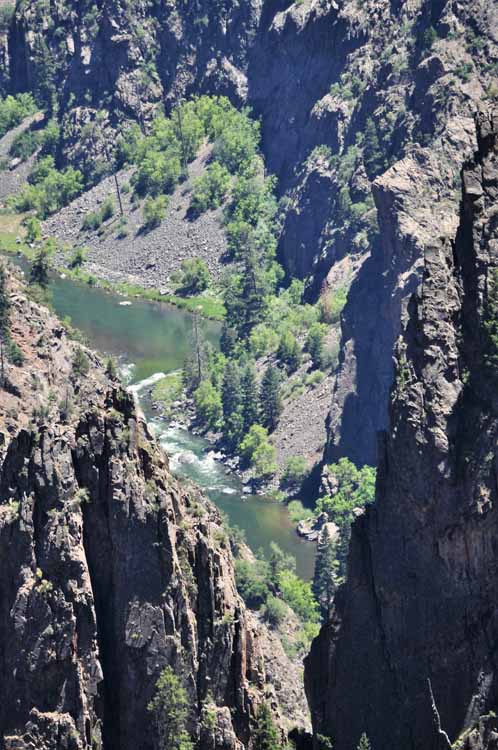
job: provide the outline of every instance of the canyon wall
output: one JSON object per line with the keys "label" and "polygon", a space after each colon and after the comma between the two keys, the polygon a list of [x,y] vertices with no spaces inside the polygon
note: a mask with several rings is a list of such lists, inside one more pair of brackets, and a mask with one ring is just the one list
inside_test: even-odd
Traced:
{"label": "canyon wall", "polygon": [[188,693],[190,731],[201,747],[240,750],[251,745],[255,709],[263,700],[271,707],[283,732],[306,722],[306,708],[298,671],[286,658],[279,644],[273,643],[270,663],[264,657],[268,636],[264,627],[247,611],[236,591],[229,539],[216,509],[192,486],[177,482],[169,472],[167,459],[153,439],[131,396],[116,382],[108,378],[98,357],[69,339],[63,325],[27,297],[18,280],[10,280],[12,337],[24,356],[23,366],[6,365],[6,378],[0,401],[0,663],[1,667],[0,736],[9,750],[63,748],[70,750],[105,746],[106,750],[151,750],[158,747],[153,716],[147,709],[163,667],[171,666]]}
{"label": "canyon wall", "polygon": [[376,750],[398,747],[413,750],[439,750],[462,738],[455,747],[496,747],[495,714],[478,723],[480,718],[495,709],[498,696],[498,666],[496,662],[498,573],[496,564],[498,481],[497,323],[498,319],[498,115],[496,111],[478,116],[478,153],[463,171],[463,191],[458,232],[454,241],[436,235],[424,248],[422,285],[409,304],[409,323],[396,348],[396,380],[390,396],[390,429],[382,440],[376,503],[354,524],[348,564],[348,581],[337,597],[332,617],[322,630],[306,662],[305,682],[316,732],[332,737],[335,750],[351,750],[365,731]]}

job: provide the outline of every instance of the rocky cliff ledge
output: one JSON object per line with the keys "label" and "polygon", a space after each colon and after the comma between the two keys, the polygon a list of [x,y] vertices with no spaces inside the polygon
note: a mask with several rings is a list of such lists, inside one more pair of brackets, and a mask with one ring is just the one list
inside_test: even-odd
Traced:
{"label": "rocky cliff ledge", "polygon": [[306,662],[306,685],[316,732],[333,737],[335,750],[352,750],[366,731],[375,750],[433,750],[451,747],[497,747],[496,718],[478,719],[496,708],[498,696],[497,646],[498,640],[497,500],[498,458],[497,342],[498,310],[498,115],[478,115],[478,154],[464,169],[460,225],[455,242],[433,240],[425,245],[423,283],[410,305],[410,322],[396,349],[397,376],[390,403],[390,430],[383,441],[376,504],[354,525],[347,586],[338,595],[333,615],[318,637]]}
{"label": "rocky cliff ledge", "polygon": [[[304,710],[296,670],[274,644],[270,664],[265,664],[266,632],[245,609],[235,589],[230,546],[218,512],[195,488],[179,484],[169,473],[167,460],[150,435],[130,395],[108,378],[97,356],[70,339],[58,320],[27,298],[20,282],[10,278],[12,336],[25,357],[22,367],[7,366],[5,387],[0,394],[0,730],[3,748],[40,750],[98,748],[109,750],[151,750],[156,747],[152,717],[147,708],[161,670],[169,664],[181,678],[190,698],[190,732],[202,747],[236,749],[251,746],[251,728],[255,707],[263,700],[270,705],[283,728],[289,728],[285,713],[293,719]],[[210,705],[209,727],[202,726],[202,706]],[[279,682],[277,692],[270,682]]]}

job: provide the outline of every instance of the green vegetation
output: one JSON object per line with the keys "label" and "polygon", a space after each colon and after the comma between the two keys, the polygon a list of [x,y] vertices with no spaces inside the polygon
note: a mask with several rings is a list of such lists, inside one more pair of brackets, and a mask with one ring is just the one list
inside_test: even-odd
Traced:
{"label": "green vegetation", "polygon": [[312,592],[311,585],[298,577],[295,572],[295,562],[293,558],[284,554],[277,544],[272,543],[268,561],[260,555],[253,564],[246,560],[237,559],[235,565],[237,587],[241,595],[249,606],[255,609],[261,609],[265,617],[272,626],[276,627],[284,621],[285,604],[293,610],[301,624],[301,630],[298,634],[295,646],[300,653],[306,651],[311,640],[318,632],[320,619],[319,608]]}
{"label": "green vegetation", "polygon": [[320,498],[316,503],[315,514],[325,513],[330,521],[336,524],[339,530],[339,541],[337,545],[338,574],[341,578],[345,576],[347,556],[351,531],[351,524],[354,519],[356,509],[361,509],[372,503],[375,498],[375,487],[376,471],[373,467],[367,466],[357,469],[352,462],[343,457],[335,464],[328,466],[328,470],[332,484],[336,486],[338,490],[333,495]]}
{"label": "green vegetation", "polygon": [[230,173],[226,168],[217,162],[208,167],[204,175],[200,177],[195,181],[193,189],[191,207],[194,214],[199,215],[208,210],[218,208],[225,199],[230,187]]}
{"label": "green vegetation", "polygon": [[296,456],[289,458],[285,466],[282,478],[282,484],[285,488],[296,491],[302,484],[308,473],[308,466],[305,458],[301,456]]}
{"label": "green vegetation", "polygon": [[164,413],[166,417],[172,416],[173,410],[173,404],[181,399],[183,395],[183,386],[182,377],[180,372],[174,372],[167,375],[155,384],[153,392],[153,397],[154,401],[160,402]]}
{"label": "green vegetation", "polygon": [[176,279],[178,291],[185,295],[198,295],[207,290],[211,282],[211,278],[209,270],[205,262],[199,258],[195,258],[182,261],[181,270]]}
{"label": "green vegetation", "polygon": [[112,198],[108,197],[102,204],[99,210],[91,212],[86,215],[81,228],[86,231],[95,231],[99,229],[103,223],[107,221],[113,217],[115,213],[115,205]]}
{"label": "green vegetation", "polygon": [[180,679],[172,668],[168,666],[163,669],[156,685],[156,692],[154,697],[148,705],[148,710],[153,714],[159,750],[193,750],[194,745],[187,731],[187,725],[189,701],[186,692],[181,683]]}
{"label": "green vegetation", "polygon": [[167,196],[163,195],[159,195],[156,197],[150,197],[146,199],[143,210],[144,224],[144,228],[149,231],[159,226],[165,218],[169,202]]}
{"label": "green vegetation", "polygon": [[324,344],[327,328],[325,324],[315,323],[310,327],[306,341],[306,349],[310,355],[313,367],[317,369],[322,368],[325,363],[325,351]]}
{"label": "green vegetation", "polygon": [[254,733],[254,747],[258,750],[280,750],[281,746],[279,739],[279,734],[272,717],[271,711],[266,703],[262,703],[258,708],[256,715],[256,721]]}
{"label": "green vegetation", "polygon": [[35,113],[37,108],[34,100],[30,93],[23,93],[16,96],[10,95],[3,99],[0,99],[0,138],[7,132],[20,124],[24,118]]}
{"label": "green vegetation", "polygon": [[81,193],[84,186],[82,173],[71,166],[62,171],[58,171],[54,165],[54,160],[52,156],[45,156],[37,164],[30,177],[30,184],[26,185],[18,196],[9,198],[9,204],[16,210],[21,213],[33,211],[41,218],[45,218],[69,203]]}
{"label": "green vegetation", "polygon": [[360,738],[357,748],[357,750],[372,750],[370,740],[369,742],[368,736],[364,733],[363,733]]}
{"label": "green vegetation", "polygon": [[484,360],[486,367],[495,379],[498,375],[498,269],[493,269],[490,275],[488,286],[488,292],[484,314],[485,349],[484,354]]}
{"label": "green vegetation", "polygon": [[317,547],[317,554],[315,564],[315,569],[312,588],[314,595],[320,606],[324,617],[327,617],[337,588],[341,581],[339,573],[339,561],[337,557],[337,546],[335,541],[331,537],[326,526],[321,533]]}

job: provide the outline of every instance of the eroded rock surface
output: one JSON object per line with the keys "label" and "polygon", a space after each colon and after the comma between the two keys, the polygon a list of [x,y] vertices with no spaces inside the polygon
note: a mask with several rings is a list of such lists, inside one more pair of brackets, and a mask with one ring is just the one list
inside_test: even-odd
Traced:
{"label": "eroded rock surface", "polygon": [[496,729],[492,718],[479,724],[479,717],[495,709],[498,696],[498,677],[494,646],[498,637],[496,548],[497,542],[497,465],[498,407],[496,397],[496,366],[492,364],[493,349],[485,323],[498,314],[492,303],[497,281],[498,245],[496,210],[498,195],[498,112],[478,117],[478,154],[463,170],[463,194],[458,231],[454,242],[434,235],[424,246],[422,285],[410,305],[410,322],[396,349],[396,382],[391,394],[390,429],[383,442],[376,504],[354,524],[347,584],[338,596],[332,617],[315,642],[306,664],[306,684],[316,731],[333,737],[336,750],[353,748],[364,731],[376,750],[398,747],[414,750],[447,748],[458,740],[456,747],[496,747]]}

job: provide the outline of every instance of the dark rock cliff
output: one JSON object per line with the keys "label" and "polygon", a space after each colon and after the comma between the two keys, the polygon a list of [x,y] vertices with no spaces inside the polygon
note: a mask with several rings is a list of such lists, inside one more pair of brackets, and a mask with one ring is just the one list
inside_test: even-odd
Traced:
{"label": "dark rock cliff", "polygon": [[316,732],[333,737],[336,750],[352,750],[366,731],[375,750],[436,750],[460,739],[455,747],[495,747],[497,738],[494,715],[479,723],[479,717],[496,708],[498,697],[497,527],[498,479],[498,419],[496,345],[489,334],[498,319],[498,222],[498,112],[478,117],[478,153],[464,168],[460,223],[454,242],[436,236],[424,246],[422,285],[411,301],[409,323],[396,348],[396,380],[391,395],[389,432],[382,442],[376,504],[354,524],[346,585],[338,594],[332,616],[315,641],[306,663],[305,680]]}
{"label": "dark rock cliff", "polygon": [[388,395],[392,377],[392,354],[409,298],[420,278],[424,247],[435,231],[453,237],[458,219],[458,198],[455,181],[463,159],[470,157],[475,147],[472,118],[481,99],[496,96],[498,56],[498,6],[495,0],[399,3],[380,0],[299,0],[269,0],[170,2],[111,0],[60,3],[39,1],[19,4],[11,31],[5,65],[9,65],[11,88],[33,88],[48,100],[56,101],[63,134],[60,157],[77,162],[89,144],[81,145],[81,131],[101,107],[109,112],[109,124],[118,131],[129,118],[146,124],[161,102],[169,109],[178,97],[206,93],[227,94],[236,104],[249,104],[262,122],[263,145],[269,169],[278,175],[283,220],[278,254],[288,274],[308,279],[309,298],[342,285],[350,289],[344,316],[340,361],[333,393],[326,461],[345,455],[358,462],[376,462],[375,431],[386,428]]}
{"label": "dark rock cliff", "polygon": [[[18,282],[11,281],[12,333],[26,360],[22,368],[7,365],[7,382],[0,399],[0,735],[6,749],[77,750],[89,747],[110,750],[156,749],[153,716],[146,710],[161,670],[169,664],[181,678],[190,700],[190,730],[194,738],[201,736],[201,747],[239,749],[250,746],[254,709],[263,699],[271,705],[282,727],[289,728],[304,710],[297,671],[273,641],[272,666],[265,662],[266,630],[247,612],[235,588],[230,544],[216,509],[193,487],[180,484],[169,473],[167,459],[151,437],[131,397],[116,383],[108,380],[98,357],[87,351],[91,371],[86,373],[74,363],[80,346],[70,341],[60,323],[26,297]],[[210,725],[202,725],[202,706],[210,707]],[[282,693],[291,685],[282,701],[271,683],[274,679]]]}

